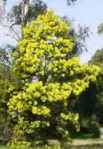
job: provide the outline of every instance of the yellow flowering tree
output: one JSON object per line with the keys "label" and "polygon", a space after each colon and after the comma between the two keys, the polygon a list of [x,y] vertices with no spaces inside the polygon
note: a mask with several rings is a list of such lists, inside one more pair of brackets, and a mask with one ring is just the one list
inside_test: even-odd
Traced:
{"label": "yellow flowering tree", "polygon": [[17,76],[22,80],[23,84],[22,88],[17,92],[12,93],[11,99],[8,104],[9,110],[10,115],[11,115],[15,125],[14,130],[14,138],[19,140],[24,139],[28,139],[28,140],[49,138],[66,139],[70,137],[70,131],[73,127],[77,130],[79,130],[79,125],[78,121],[79,117],[78,113],[72,113],[69,108],[71,97],[78,97],[85,89],[89,87],[89,83],[95,81],[99,71],[99,68],[95,66],[80,64],[79,58],[72,54],[75,42],[75,37],[69,35],[71,28],[70,24],[64,21],[59,17],[55,15],[52,11],[47,11],[44,15],[40,15],[36,20],[32,21],[32,23],[23,28],[23,37],[18,44],[18,48],[14,51],[13,55],[14,63],[14,70]]}

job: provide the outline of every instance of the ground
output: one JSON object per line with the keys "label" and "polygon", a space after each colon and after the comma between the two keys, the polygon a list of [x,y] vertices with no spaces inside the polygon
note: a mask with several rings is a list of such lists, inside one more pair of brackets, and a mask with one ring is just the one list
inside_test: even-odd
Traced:
{"label": "ground", "polygon": [[0,145],[0,149],[7,149],[7,147],[5,146]]}
{"label": "ground", "polygon": [[[84,145],[82,146],[93,145],[97,145],[95,144],[102,145],[103,143],[103,139],[74,139],[72,143],[74,147],[75,146],[79,146]],[[0,149],[8,149],[6,146],[0,145]]]}
{"label": "ground", "polygon": [[72,143],[74,144],[72,145],[86,145],[99,144],[103,144],[103,139],[99,139],[101,138],[97,139],[74,139]]}

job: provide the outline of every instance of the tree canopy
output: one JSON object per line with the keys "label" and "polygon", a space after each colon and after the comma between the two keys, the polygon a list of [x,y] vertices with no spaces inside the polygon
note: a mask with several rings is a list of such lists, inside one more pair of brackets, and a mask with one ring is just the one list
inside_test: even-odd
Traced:
{"label": "tree canopy", "polygon": [[12,93],[11,98],[8,103],[9,109],[9,113],[12,117],[12,120],[16,122],[13,130],[14,134],[13,138],[19,141],[22,140],[30,141],[31,140],[43,138],[47,139],[51,138],[62,139],[68,139],[69,137],[71,128],[76,128],[74,129],[79,130],[79,125],[78,121],[79,117],[78,113],[74,113],[70,110],[70,106],[71,98],[79,96],[85,89],[89,87],[89,83],[95,81],[99,71],[99,68],[93,65],[90,65],[80,64],[79,58],[71,54],[74,48],[75,38],[71,37],[68,33],[71,29],[70,24],[54,14],[52,11],[49,11],[44,14],[37,17],[37,19],[32,22],[22,29],[23,31],[23,38],[19,41],[17,49],[13,52],[14,65],[13,67],[16,74],[22,81],[24,83],[23,87],[19,91]]}
{"label": "tree canopy", "polygon": [[16,88],[16,83],[15,79],[16,80],[12,73],[11,67],[10,64],[8,52],[3,49],[1,49],[0,52],[0,114],[1,112],[0,117],[0,141],[4,143],[5,142],[7,142],[10,138],[11,134],[10,127],[10,121],[8,113],[8,108],[7,104],[9,100],[10,96],[9,88],[13,88],[15,86]]}
{"label": "tree canopy", "polygon": [[94,64],[100,67],[100,71],[101,70],[97,80],[96,82],[96,86],[97,92],[95,93],[97,98],[96,108],[97,120],[101,123],[103,123],[102,113],[103,111],[103,49],[99,50],[98,49],[92,58],[89,63]]}
{"label": "tree canopy", "polygon": [[42,2],[44,1],[38,0],[32,0],[31,4],[29,1],[28,5],[28,9],[27,12],[24,17],[22,21],[22,16],[23,18],[22,14],[23,8],[22,3],[17,4],[19,5],[14,5],[11,10],[8,14],[9,19],[14,25],[27,24],[25,23],[29,22],[34,19],[40,14],[44,13],[46,11],[47,7],[46,3]]}
{"label": "tree canopy", "polygon": [[101,50],[97,50],[93,57],[91,59],[89,63],[90,63],[100,66],[102,69],[103,61],[103,49],[99,49]]}
{"label": "tree canopy", "polygon": [[[34,19],[40,14],[41,14],[46,11],[47,7],[46,3],[45,3],[41,0],[32,0],[30,3],[30,0],[27,1],[28,9],[26,15],[23,17],[25,17],[22,21],[22,16],[23,8],[22,4],[23,0],[22,1],[22,2],[18,4],[20,5],[15,5],[12,9],[8,15],[10,20],[13,21],[14,21],[15,24],[19,24],[24,23],[24,24],[28,22],[29,21],[33,20]],[[67,0],[67,4],[70,5],[76,2],[77,1],[79,0]]]}
{"label": "tree canopy", "polygon": [[70,5],[79,0],[67,0],[68,5]]}

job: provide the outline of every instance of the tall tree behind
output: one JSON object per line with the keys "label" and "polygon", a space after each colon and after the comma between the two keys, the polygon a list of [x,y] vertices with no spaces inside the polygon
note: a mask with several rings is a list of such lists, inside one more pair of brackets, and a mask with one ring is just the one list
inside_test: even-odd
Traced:
{"label": "tall tree behind", "polygon": [[3,0],[0,0],[0,18],[2,18],[4,16],[5,12],[5,2],[7,1]]}
{"label": "tall tree behind", "polygon": [[97,83],[96,81],[97,87],[96,86],[97,90],[97,97],[96,112],[98,121],[103,124],[103,115],[102,117],[103,109],[103,49],[99,50],[97,50],[97,51],[93,57],[92,58],[90,62],[89,63],[97,65],[101,68],[101,71],[98,78]]}
{"label": "tall tree behind", "polygon": [[17,5],[14,6],[10,12],[9,11],[8,17],[11,22],[13,22],[13,26],[14,24],[17,25],[26,24],[28,22],[34,19],[40,14],[44,13],[46,11],[47,7],[47,5],[43,2],[40,0],[32,0],[31,2],[28,0],[23,0],[22,2]]}
{"label": "tall tree behind", "polygon": [[70,5],[79,0],[67,0],[67,4]]}
{"label": "tall tree behind", "polygon": [[15,78],[14,77],[12,73],[11,67],[10,66],[10,62],[8,53],[3,49],[1,49],[0,52],[0,141],[3,143],[7,142],[9,139],[11,134],[10,127],[10,117],[8,115],[8,111],[7,113],[8,108],[7,107],[7,103],[9,100],[10,96],[9,92],[9,88],[11,87],[13,88],[16,84]]}

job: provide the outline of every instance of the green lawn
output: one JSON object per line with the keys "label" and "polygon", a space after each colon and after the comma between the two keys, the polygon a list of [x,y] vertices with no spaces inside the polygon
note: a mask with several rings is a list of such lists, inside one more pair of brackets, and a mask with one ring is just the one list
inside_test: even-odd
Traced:
{"label": "green lawn", "polygon": [[0,149],[8,149],[6,146],[0,145]]}

